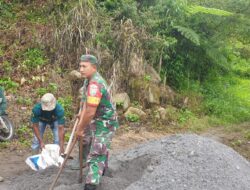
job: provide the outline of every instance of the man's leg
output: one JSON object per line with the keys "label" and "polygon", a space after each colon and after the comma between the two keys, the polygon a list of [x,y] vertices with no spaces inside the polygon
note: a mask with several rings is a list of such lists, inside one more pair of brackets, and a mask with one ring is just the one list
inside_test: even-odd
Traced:
{"label": "man's leg", "polygon": [[58,122],[57,121],[53,122],[50,126],[50,127],[52,131],[54,140],[54,144],[60,145],[59,144],[59,140],[60,142],[59,137]]}
{"label": "man's leg", "polygon": [[85,190],[93,189],[99,184],[105,168],[107,164],[108,154],[110,147],[112,136],[112,132],[108,132],[110,133],[101,133],[99,136],[95,135],[92,140],[91,147],[87,162],[89,167],[89,169],[86,177]]}
{"label": "man's leg", "polygon": [[[33,151],[38,153],[40,146],[39,142],[36,136],[35,137],[35,133],[34,136],[31,147]],[[40,136],[43,140],[43,137],[46,127],[47,124],[43,122],[39,122],[38,128],[39,127]]]}
{"label": "man's leg", "polygon": [[[91,144],[91,138],[90,127],[88,124],[84,130],[83,145],[83,158],[82,163],[83,161],[83,167],[87,166],[86,165],[87,157],[89,153]],[[79,170],[80,168],[79,158],[78,158],[72,163],[71,168],[73,170]],[[80,152],[79,153],[80,155]]]}
{"label": "man's leg", "polygon": [[85,129],[84,130],[83,145],[83,163],[86,164],[87,158],[90,151],[91,143],[91,141],[92,137],[91,139],[90,125],[87,125]]}

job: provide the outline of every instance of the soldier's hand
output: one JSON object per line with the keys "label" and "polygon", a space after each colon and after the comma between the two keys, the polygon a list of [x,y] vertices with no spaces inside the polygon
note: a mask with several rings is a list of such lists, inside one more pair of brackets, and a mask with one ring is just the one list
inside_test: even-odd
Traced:
{"label": "soldier's hand", "polygon": [[84,135],[84,130],[82,129],[78,126],[75,134],[76,134],[76,137],[83,137]]}
{"label": "soldier's hand", "polygon": [[84,136],[84,132],[82,131],[77,131],[76,133],[77,137],[83,137]]}
{"label": "soldier's hand", "polygon": [[80,113],[76,115],[76,119],[80,119],[81,114]]}

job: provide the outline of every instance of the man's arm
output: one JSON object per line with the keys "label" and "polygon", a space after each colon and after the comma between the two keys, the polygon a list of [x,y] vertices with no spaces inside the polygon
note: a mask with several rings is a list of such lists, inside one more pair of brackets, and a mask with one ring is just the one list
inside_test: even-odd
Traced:
{"label": "man's arm", "polygon": [[60,104],[57,110],[56,109],[56,113],[58,124],[58,130],[59,142],[60,150],[60,154],[63,154],[64,152],[64,138],[65,134],[64,132],[65,118],[64,109]]}
{"label": "man's arm", "polygon": [[38,123],[33,123],[32,125],[34,132],[34,133],[37,138],[39,142],[40,146],[41,149],[45,147],[45,146],[42,139],[40,135],[39,127]]}
{"label": "man's arm", "polygon": [[85,104],[85,109],[82,110],[80,114],[80,118],[79,122],[77,126],[77,132],[76,132],[78,136],[83,136],[84,134],[84,129],[91,121],[94,117],[96,112],[97,107],[93,106],[88,106],[88,105],[86,106]]}
{"label": "man's arm", "polygon": [[84,135],[84,129],[91,121],[94,117],[96,113],[97,108],[101,100],[102,95],[101,91],[101,87],[95,82],[90,82],[88,87],[87,90],[87,96],[85,99],[86,103],[85,101],[84,107],[85,106],[83,110],[80,115],[80,119],[78,124],[76,134],[81,137],[82,136]]}
{"label": "man's arm", "polygon": [[35,135],[39,142],[40,146],[41,149],[45,147],[44,142],[43,144],[43,140],[40,135],[39,126],[39,119],[40,113],[38,108],[37,105],[35,105],[32,110],[31,120],[32,124],[32,127]]}

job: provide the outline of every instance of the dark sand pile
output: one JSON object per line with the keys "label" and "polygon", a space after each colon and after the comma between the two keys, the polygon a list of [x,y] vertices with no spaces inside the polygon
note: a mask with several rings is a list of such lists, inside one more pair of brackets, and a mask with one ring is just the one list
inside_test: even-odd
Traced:
{"label": "dark sand pile", "polygon": [[[152,141],[127,151],[111,157],[109,173],[102,178],[102,182],[98,190],[190,190],[250,190],[250,163],[232,149],[211,139],[206,138],[195,135],[178,135],[164,138],[157,141]],[[48,190],[59,168],[50,168],[40,172],[36,172],[30,171],[21,175],[11,178],[5,183],[0,185],[0,189],[17,190]],[[78,172],[70,170],[68,165],[64,170],[57,183],[55,190],[82,190],[84,185],[78,184]]]}

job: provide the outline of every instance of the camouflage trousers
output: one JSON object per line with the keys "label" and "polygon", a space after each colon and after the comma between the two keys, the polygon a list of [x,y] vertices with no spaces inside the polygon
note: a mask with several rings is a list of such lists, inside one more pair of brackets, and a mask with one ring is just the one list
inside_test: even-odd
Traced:
{"label": "camouflage trousers", "polygon": [[112,137],[114,132],[108,131],[110,132],[104,131],[98,132],[94,131],[90,131],[91,135],[91,140],[90,147],[87,159],[88,171],[86,177],[86,184],[91,184],[98,185],[103,174],[104,169],[108,167],[108,158]]}
{"label": "camouflage trousers", "polygon": [[[83,148],[83,152],[82,156],[83,160],[82,161],[84,165],[87,161],[87,159],[90,149],[91,145],[92,133],[91,135],[90,125],[88,125],[84,130],[84,135],[82,144]],[[78,153],[80,154],[80,152]],[[80,157],[80,155],[78,156]],[[79,145],[80,147],[80,144]]]}

